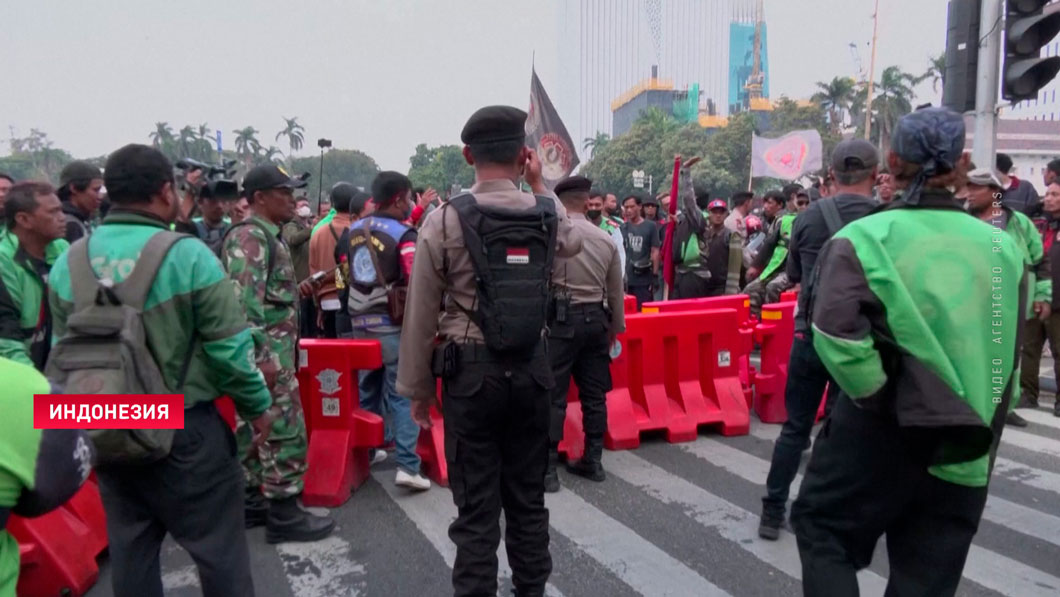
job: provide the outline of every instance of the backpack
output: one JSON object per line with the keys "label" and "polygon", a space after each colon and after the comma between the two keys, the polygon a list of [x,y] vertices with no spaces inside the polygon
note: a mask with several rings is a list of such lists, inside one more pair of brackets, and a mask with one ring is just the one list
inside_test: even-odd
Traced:
{"label": "backpack", "polygon": [[[450,200],[447,204],[457,211],[466,246],[476,276],[476,298],[471,310],[460,308],[482,331],[486,345],[490,350],[503,353],[525,353],[531,351],[540,341],[546,325],[551,295],[550,286],[558,224],[554,200],[549,197],[535,196],[536,206],[525,210],[515,210],[479,204],[472,194],[463,194]],[[443,238],[445,234],[445,220],[443,216]],[[448,269],[447,253],[444,266]]]}
{"label": "backpack", "polygon": [[91,231],[80,219],[73,215],[69,213],[64,213],[64,217],[67,224],[74,223],[81,231],[81,237],[87,237],[91,235]]}
{"label": "backpack", "polygon": [[[160,369],[149,348],[142,318],[145,302],[161,264],[174,244],[188,235],[163,230],[152,236],[144,246],[131,274],[117,285],[97,278],[91,266],[88,251],[88,237],[77,240],[69,249],[68,262],[75,308],[67,319],[67,333],[53,346],[45,371],[49,380],[70,394],[170,394],[182,391],[190,362],[192,341],[184,359],[177,388],[169,388]],[[145,464],[164,458],[169,454],[174,434],[172,429],[106,429],[87,432],[97,448],[97,464]]]}

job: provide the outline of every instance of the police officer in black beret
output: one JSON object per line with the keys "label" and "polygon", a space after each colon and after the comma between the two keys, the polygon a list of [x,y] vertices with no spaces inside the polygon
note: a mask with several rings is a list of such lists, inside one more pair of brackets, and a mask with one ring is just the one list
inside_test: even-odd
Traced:
{"label": "police officer in black beret", "polygon": [[573,176],[560,181],[554,189],[582,240],[582,250],[572,258],[557,258],[553,272],[554,305],[550,327],[549,353],[556,385],[552,393],[551,446],[549,464],[545,479],[545,492],[556,492],[560,489],[556,466],[558,459],[558,444],[563,438],[568,392],[572,375],[578,390],[585,434],[584,458],[566,465],[570,472],[598,482],[606,479],[602,464],[603,439],[607,424],[605,393],[611,389],[610,350],[616,335],[624,331],[622,264],[617,249],[610,235],[585,218],[592,181],[582,176]]}
{"label": "police officer in black beret", "polygon": [[[459,513],[448,533],[458,548],[452,576],[455,595],[496,595],[500,512],[505,510],[507,547],[517,595],[542,595],[551,570],[548,515],[544,500],[544,480],[548,459],[550,393],[554,385],[544,337],[551,294],[549,281],[556,257],[572,257],[582,246],[565,209],[543,183],[540,159],[525,144],[526,113],[514,107],[494,106],[477,111],[462,130],[463,156],[475,169],[476,181],[469,193],[456,196],[427,216],[420,229],[402,329],[397,382],[398,394],[412,398],[412,416],[423,428],[431,427],[430,408],[436,401],[436,376],[443,379],[446,455],[452,492]],[[522,192],[517,185],[525,180],[534,194]]]}

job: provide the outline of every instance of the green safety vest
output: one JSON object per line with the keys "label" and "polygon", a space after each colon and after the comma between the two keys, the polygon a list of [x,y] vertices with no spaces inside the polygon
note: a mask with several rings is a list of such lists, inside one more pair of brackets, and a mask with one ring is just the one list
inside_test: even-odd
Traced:
{"label": "green safety vest", "polygon": [[333,219],[337,213],[335,209],[331,209],[329,213],[314,226],[313,231],[314,233],[320,228],[329,224]]}
{"label": "green safety vest", "polygon": [[767,280],[785,263],[788,253],[788,247],[793,224],[796,214],[785,214],[781,216],[780,229],[780,235],[770,261],[766,268],[759,277],[763,280]]}

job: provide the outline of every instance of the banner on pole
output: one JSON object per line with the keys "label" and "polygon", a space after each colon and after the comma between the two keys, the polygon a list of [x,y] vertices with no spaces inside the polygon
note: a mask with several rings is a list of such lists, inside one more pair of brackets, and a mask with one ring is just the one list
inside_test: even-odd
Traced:
{"label": "banner on pole", "polygon": [[796,131],[775,139],[766,138],[752,135],[752,177],[769,177],[785,180],[794,180],[807,173],[821,169],[823,164],[823,153],[822,142],[819,132],[813,129]]}
{"label": "banner on pole", "polygon": [[557,183],[570,174],[580,162],[571,138],[535,72],[532,68],[531,94],[530,103],[526,125],[526,145],[536,151],[542,163],[542,173],[544,181],[549,189],[553,189]]}

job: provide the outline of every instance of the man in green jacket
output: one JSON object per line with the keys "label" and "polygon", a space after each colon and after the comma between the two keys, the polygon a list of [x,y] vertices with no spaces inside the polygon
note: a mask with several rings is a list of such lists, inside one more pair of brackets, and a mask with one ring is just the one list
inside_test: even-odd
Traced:
{"label": "man in green jacket", "polygon": [[4,400],[3,415],[0,419],[0,596],[14,596],[20,568],[19,546],[11,535],[3,529],[10,513],[25,517],[40,516],[62,505],[76,493],[91,472],[92,444],[82,430],[54,429],[34,429],[34,395],[53,393],[46,378],[31,367],[0,357],[0,377],[4,384]]}
{"label": "man in green jacket", "polygon": [[[1004,186],[996,172],[988,168],[982,168],[968,174],[967,195],[967,208],[970,214],[989,224],[1008,232],[1021,248],[1025,262],[1029,269],[1028,287],[1032,295],[1025,317],[1025,326],[1031,326],[1040,322],[1048,321],[1051,314],[1052,284],[1050,269],[1052,265],[1044,250],[1042,238],[1035,225],[1026,215],[1003,204]],[[1006,423],[1018,427],[1028,427],[1028,422],[1013,410],[1006,415]]]}
{"label": "man in green jacket", "polygon": [[879,536],[886,534],[890,568],[888,594],[946,596],[955,594],[967,554],[985,506],[989,476],[1011,398],[1018,389],[1018,356],[1027,289],[1023,251],[1011,236],[967,215],[949,190],[966,168],[964,123],[960,114],[941,108],[927,108],[903,117],[896,126],[887,162],[904,196],[877,212],[846,225],[821,251],[811,302],[814,348],[842,391],[816,442],[792,516],[802,562],[805,595],[857,595],[856,571],[869,565]]}
{"label": "man in green jacket", "polygon": [[[235,291],[211,249],[191,236],[175,243],[158,270],[144,306],[142,318],[149,349],[170,388],[182,387],[185,402],[184,429],[176,431],[169,456],[149,465],[100,467],[98,473],[107,522],[114,597],[163,597],[159,558],[160,545],[167,532],[190,553],[197,566],[204,596],[251,596],[253,591],[243,517],[243,478],[237,458],[233,434],[213,405],[216,397],[230,396],[242,418],[252,422],[261,443],[271,426],[271,399],[263,374],[254,364],[254,341]],[[169,228],[181,207],[175,191],[172,165],[159,151],[143,145],[128,145],[109,155],[104,180],[113,206],[102,225],[86,240],[92,271],[100,280],[121,283],[133,270],[142,249],[152,236]],[[50,276],[50,300],[56,337],[64,336],[68,317],[74,310],[70,268],[84,265],[67,263],[69,251],[58,258]]]}
{"label": "man in green jacket", "polygon": [[787,196],[781,191],[772,191],[766,194],[763,205],[763,213],[766,218],[772,218],[766,240],[756,257],[753,266],[747,270],[747,278],[753,280],[744,287],[743,293],[749,295],[751,311],[757,318],[760,314],[762,305],[779,299],[780,294],[790,286],[785,270],[791,233],[796,214],[785,210]]}
{"label": "man in green jacket", "polygon": [[43,371],[51,345],[51,318],[47,303],[47,288],[48,272],[58,256],[69,246],[63,238],[66,224],[60,201],[49,184],[40,182],[23,182],[12,187],[7,196],[4,208],[5,231],[0,234],[0,356],[35,367]]}

